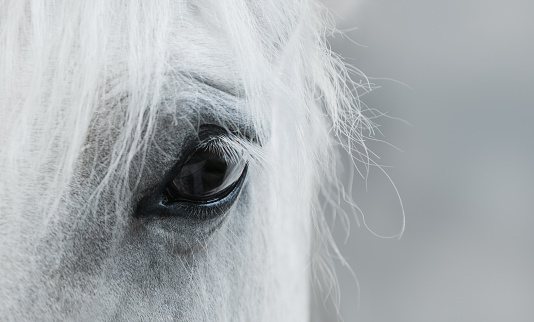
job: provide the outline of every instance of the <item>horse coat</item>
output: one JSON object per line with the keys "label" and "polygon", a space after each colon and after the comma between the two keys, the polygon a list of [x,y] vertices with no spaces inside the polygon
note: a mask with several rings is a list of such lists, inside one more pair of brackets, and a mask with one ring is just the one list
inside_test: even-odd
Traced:
{"label": "horse coat", "polygon": [[364,133],[373,126],[363,115],[344,66],[328,48],[324,38],[330,27],[325,9],[315,1],[175,0],[16,1],[4,0],[0,2],[0,311],[2,321],[38,320],[45,321],[69,320],[294,321],[308,321],[313,262],[323,263],[331,238],[325,227],[318,195],[336,183],[334,145],[344,136],[347,150],[360,146],[365,157]]}

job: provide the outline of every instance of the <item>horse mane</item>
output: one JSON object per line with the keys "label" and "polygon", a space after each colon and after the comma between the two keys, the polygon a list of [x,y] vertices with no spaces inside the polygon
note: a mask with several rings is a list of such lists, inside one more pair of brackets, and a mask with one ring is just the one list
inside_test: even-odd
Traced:
{"label": "horse mane", "polygon": [[[107,158],[93,160],[95,166],[106,167],[105,175],[88,203],[88,208],[98,205],[104,188],[118,177],[128,178],[132,171],[132,159],[147,149],[154,132],[155,119],[161,111],[161,102],[182,95],[185,87],[194,97],[206,97],[204,88],[194,81],[210,79],[229,86],[244,103],[259,140],[268,140],[270,121],[276,115],[297,120],[295,135],[287,138],[299,151],[305,166],[313,173],[313,191],[315,195],[312,216],[315,240],[312,251],[317,273],[315,279],[323,281],[324,290],[337,294],[332,258],[341,256],[326,225],[324,205],[340,210],[338,201],[347,197],[337,175],[337,151],[347,151],[354,159],[371,164],[365,140],[373,134],[374,126],[359,98],[360,93],[371,90],[369,83],[354,83],[349,75],[356,70],[348,66],[329,47],[326,37],[336,31],[330,13],[322,4],[310,0],[281,1],[211,0],[193,4],[185,1],[159,0],[148,3],[144,1],[37,1],[1,0],[0,5],[0,140],[0,214],[0,228],[15,231],[18,223],[31,221],[35,233],[56,219],[54,210],[64,199],[83,153],[90,150]],[[46,198],[35,200],[8,197],[26,195],[31,186],[36,191],[46,191]],[[112,201],[118,204],[132,189],[125,180]],[[91,129],[110,120],[120,120],[106,133],[94,133]],[[20,211],[27,202],[34,202],[39,218]],[[184,25],[198,33],[190,35],[175,34]],[[112,146],[97,145],[111,135],[115,138]],[[198,53],[198,60],[187,60],[183,52]],[[9,245],[24,241],[5,240],[0,235],[0,244]],[[205,34],[217,35],[218,43],[201,36]],[[204,47],[219,51],[215,54]],[[277,105],[291,108],[271,108]],[[222,42],[228,49],[218,47]]]}

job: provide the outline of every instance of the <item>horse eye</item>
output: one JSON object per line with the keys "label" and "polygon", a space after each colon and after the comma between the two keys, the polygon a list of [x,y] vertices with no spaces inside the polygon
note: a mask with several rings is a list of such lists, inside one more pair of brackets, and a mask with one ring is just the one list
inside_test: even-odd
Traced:
{"label": "horse eye", "polygon": [[222,156],[205,148],[199,148],[193,153],[183,165],[176,176],[167,186],[164,190],[163,200],[163,204],[168,204],[179,201],[187,201],[195,203],[210,203],[222,199],[231,192],[245,171],[246,165],[245,161],[229,161]]}

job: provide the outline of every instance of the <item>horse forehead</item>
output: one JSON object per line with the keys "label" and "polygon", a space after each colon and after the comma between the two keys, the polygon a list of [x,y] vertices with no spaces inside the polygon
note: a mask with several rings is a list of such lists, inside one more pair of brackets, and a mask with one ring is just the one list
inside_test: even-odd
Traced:
{"label": "horse forehead", "polygon": [[[212,28],[200,21],[192,23],[171,24],[172,32],[166,37],[161,39],[160,43],[148,41],[140,44],[137,48],[129,48],[125,51],[125,46],[111,46],[106,63],[107,75],[114,77],[118,76],[119,83],[122,75],[127,77],[133,73],[143,71],[152,74],[159,67],[155,65],[162,63],[164,67],[157,70],[167,79],[167,83],[171,83],[178,78],[185,79],[194,79],[230,93],[235,94],[242,91],[238,73],[239,59],[229,44],[227,36],[220,32],[214,32]],[[135,51],[146,51],[141,54],[147,56],[143,59],[138,59],[134,66],[129,55],[136,54]],[[126,38],[123,30],[113,36],[120,38]],[[159,46],[159,53],[151,50],[151,46]]]}
{"label": "horse forehead", "polygon": [[174,33],[170,38],[171,42],[168,46],[169,58],[169,69],[176,70],[189,76],[204,80],[213,83],[210,85],[231,86],[237,86],[228,84],[237,77],[237,68],[238,60],[230,47],[226,36],[219,32],[215,32],[206,25],[201,22],[197,22],[194,24],[187,24],[176,27]]}

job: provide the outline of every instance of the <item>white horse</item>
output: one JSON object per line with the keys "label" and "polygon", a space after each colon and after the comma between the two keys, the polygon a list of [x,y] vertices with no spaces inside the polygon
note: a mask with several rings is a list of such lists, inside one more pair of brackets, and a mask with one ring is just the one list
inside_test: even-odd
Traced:
{"label": "white horse", "polygon": [[112,320],[249,321],[307,321],[309,312],[313,262],[326,260],[317,254],[328,252],[330,241],[317,195],[334,187],[335,144],[346,136],[345,149],[364,144],[364,135],[373,125],[363,116],[342,62],[328,50],[324,37],[330,29],[325,8],[311,0],[200,0],[119,1],[0,0],[0,321],[108,321]]}

